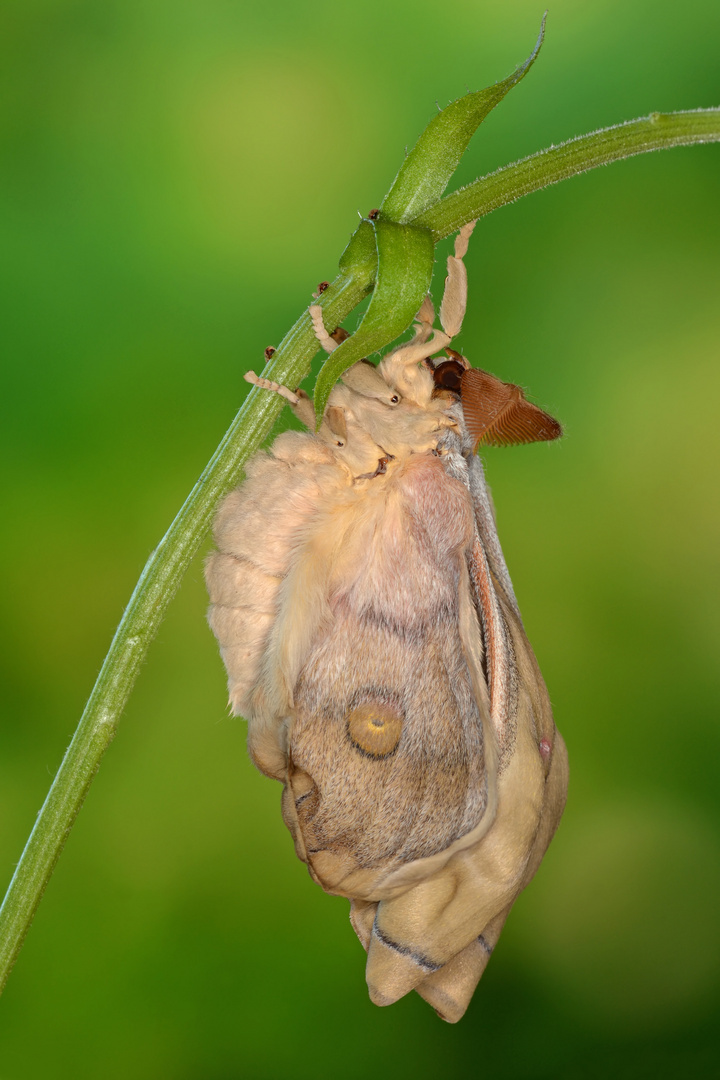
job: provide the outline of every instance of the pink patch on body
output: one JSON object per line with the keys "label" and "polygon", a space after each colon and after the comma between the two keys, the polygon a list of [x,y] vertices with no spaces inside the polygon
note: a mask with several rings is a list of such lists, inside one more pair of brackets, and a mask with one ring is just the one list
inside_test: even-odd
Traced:
{"label": "pink patch on body", "polygon": [[440,459],[430,454],[416,454],[410,458],[398,478],[406,499],[406,505],[426,533],[430,535],[440,551],[449,554],[469,545],[473,538],[474,521],[471,498],[467,490],[462,483],[448,475]]}
{"label": "pink patch on body", "polygon": [[552,746],[549,740],[542,738],[539,743],[539,749],[541,756],[545,759],[549,758],[552,750]]}

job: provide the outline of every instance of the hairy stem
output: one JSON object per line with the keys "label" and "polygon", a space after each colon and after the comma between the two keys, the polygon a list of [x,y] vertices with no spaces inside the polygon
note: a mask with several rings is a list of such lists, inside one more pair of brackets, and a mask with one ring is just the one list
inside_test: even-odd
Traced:
{"label": "hairy stem", "polygon": [[658,113],[577,137],[513,163],[477,180],[443,199],[415,219],[413,223],[430,229],[436,242],[456,231],[468,221],[481,217],[525,195],[596,167],[639,154],[673,147],[720,141],[720,107],[682,112]]}
{"label": "hairy stem", "polygon": [[[103,756],[113,738],[123,710],[150,645],[183,576],[209,528],[218,501],[238,482],[245,461],[269,434],[284,402],[276,395],[253,389],[176,517],[145,566],[118,627],[80,721],[21,856],[0,911],[0,991],[4,987],[50,877]],[[306,373],[318,347],[306,311],[286,336],[272,359],[273,378],[296,385]],[[333,284],[333,295],[326,309],[338,323],[363,299],[373,281],[366,268],[360,274],[342,273]]]}

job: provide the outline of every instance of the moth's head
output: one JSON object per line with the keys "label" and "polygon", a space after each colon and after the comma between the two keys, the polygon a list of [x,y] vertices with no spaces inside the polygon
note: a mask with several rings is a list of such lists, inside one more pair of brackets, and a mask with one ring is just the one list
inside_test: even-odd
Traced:
{"label": "moth's head", "polygon": [[[444,430],[457,427],[460,376],[448,380],[448,370],[443,360],[431,358],[430,350],[437,347],[437,333],[432,340],[412,342],[390,354],[381,365],[385,377],[406,390],[399,405],[394,434],[398,442],[404,442],[416,452],[433,448]],[[463,371],[469,364],[457,353],[447,347],[446,352],[452,357],[453,370]]]}
{"label": "moth's head", "polygon": [[448,347],[445,350],[448,358],[440,357],[434,361],[428,361],[428,367],[432,374],[434,385],[434,397],[443,397],[452,399],[460,399],[464,372],[472,365],[458,352]]}

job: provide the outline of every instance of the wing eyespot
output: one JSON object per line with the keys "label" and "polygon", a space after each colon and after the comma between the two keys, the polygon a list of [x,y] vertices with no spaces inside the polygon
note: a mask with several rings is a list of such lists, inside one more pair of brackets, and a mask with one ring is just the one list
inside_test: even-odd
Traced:
{"label": "wing eyespot", "polygon": [[384,758],[392,754],[397,748],[402,733],[403,719],[399,711],[388,704],[375,701],[376,702],[365,702],[351,711],[347,717],[347,730],[352,744],[365,755],[374,758]]}

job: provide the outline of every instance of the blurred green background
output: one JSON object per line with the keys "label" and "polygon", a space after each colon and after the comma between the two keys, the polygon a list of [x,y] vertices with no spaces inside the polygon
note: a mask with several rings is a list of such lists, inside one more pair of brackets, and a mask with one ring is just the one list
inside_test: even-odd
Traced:
{"label": "blurred green background", "polygon": [[[346,901],[323,895],[296,859],[279,813],[280,790],[246,761],[244,723],[227,717],[224,672],[206,624],[201,557],[196,560],[149,656],[127,713],[58,866],[0,1007],[0,1080],[47,1077],[206,1080],[389,1076],[522,1078],[709,1075],[718,1056],[720,843],[718,685],[720,146],[637,157],[530,197],[481,221],[468,257],[472,304],[459,345],[474,362],[524,386],[567,426],[562,445],[487,451],[487,466],[511,573],[571,756],[571,790],[565,820],[537,879],[517,904],[468,1014],[456,1028],[444,1025],[415,994],[385,1011],[368,1003],[363,953],[348,924]],[[335,264],[361,212],[378,204],[410,145],[441,103],[506,76],[533,48],[543,4],[480,1],[250,4],[229,0],[6,0],[0,14],[3,445],[0,858],[4,889],[70,736],[137,575],[244,398],[243,370],[261,367],[263,347],[277,343]],[[555,1],[537,66],[485,122],[460,170],[463,181],[564,138],[652,111],[719,104],[720,8],[715,0]]]}

